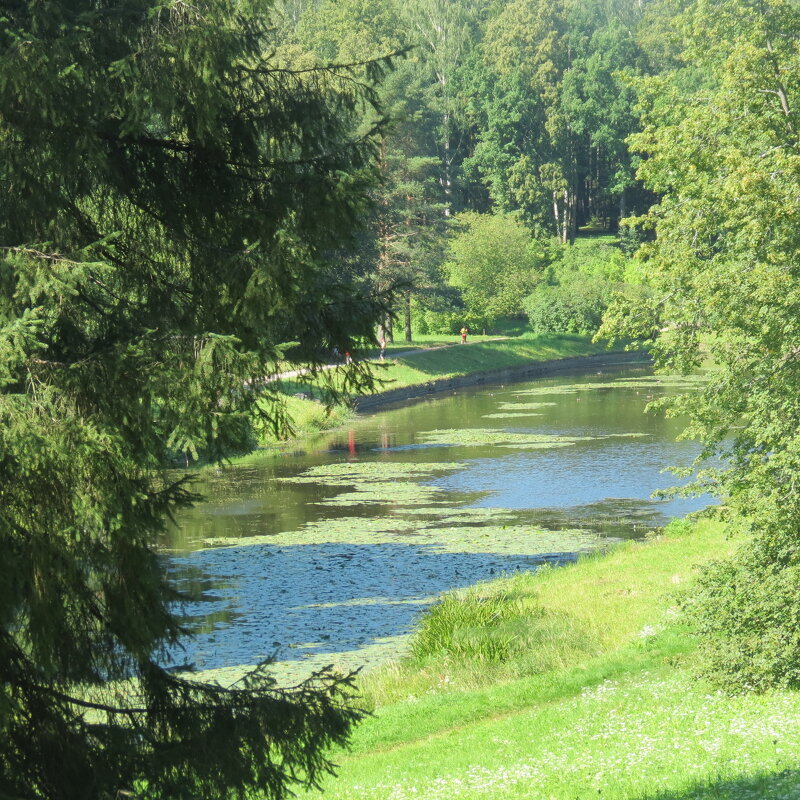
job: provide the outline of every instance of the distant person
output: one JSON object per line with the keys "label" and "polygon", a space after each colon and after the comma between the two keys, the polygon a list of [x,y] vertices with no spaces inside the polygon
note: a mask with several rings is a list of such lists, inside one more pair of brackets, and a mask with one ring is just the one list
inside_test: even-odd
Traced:
{"label": "distant person", "polygon": [[461,336],[461,343],[463,344],[467,342],[467,339],[468,329],[465,325],[461,330],[460,332]]}
{"label": "distant person", "polygon": [[353,360],[351,355],[349,352],[345,352],[345,364],[349,365],[353,363]]}

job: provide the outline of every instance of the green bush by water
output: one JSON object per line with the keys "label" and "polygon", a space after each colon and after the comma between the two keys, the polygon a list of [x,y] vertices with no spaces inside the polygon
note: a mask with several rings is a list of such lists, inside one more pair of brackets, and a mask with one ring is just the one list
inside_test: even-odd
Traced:
{"label": "green bush by water", "polygon": [[584,279],[561,285],[545,285],[540,287],[525,299],[524,305],[532,330],[543,333],[563,332],[590,335],[597,331],[611,295],[611,287],[604,282],[596,279]]}
{"label": "green bush by water", "polygon": [[529,621],[542,614],[541,610],[529,608],[507,591],[483,596],[478,589],[449,593],[423,617],[412,640],[411,653],[420,662],[428,658],[447,656],[491,662],[504,662],[524,648]]}
{"label": "green bush by water", "polygon": [[474,691],[483,687],[570,668],[616,650],[662,626],[665,603],[675,606],[695,572],[696,565],[732,548],[720,525],[704,521],[700,527],[704,536],[687,535],[679,524],[654,541],[619,544],[610,554],[586,555],[573,565],[518,574],[448,594],[420,620],[411,643],[410,657],[362,677],[361,687],[369,707],[377,707],[441,689],[439,677],[446,674],[449,690]]}
{"label": "green bush by water", "polygon": [[[689,607],[690,617],[697,628],[700,640],[701,672],[717,685],[740,692],[765,691],[775,687],[800,689],[800,598],[797,593],[800,582],[800,565],[793,558],[780,569],[775,569],[775,560],[765,542],[749,540],[739,548],[734,558],[715,561],[701,573],[698,583],[699,588]],[[794,554],[798,547],[793,540],[783,548],[783,553]]]}

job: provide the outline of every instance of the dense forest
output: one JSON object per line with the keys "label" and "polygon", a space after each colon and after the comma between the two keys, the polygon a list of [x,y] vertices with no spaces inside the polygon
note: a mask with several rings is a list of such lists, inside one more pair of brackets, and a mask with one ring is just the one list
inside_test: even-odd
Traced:
{"label": "dense forest", "polygon": [[[370,0],[200,0],[6,0],[0,6],[0,547],[0,797],[284,797],[297,784],[314,784],[332,767],[326,747],[343,742],[362,714],[351,702],[352,679],[327,672],[292,690],[278,688],[264,667],[233,688],[189,680],[166,669],[162,656],[184,633],[154,545],[175,511],[196,499],[186,478],[168,469],[175,451],[218,460],[240,449],[255,416],[280,431],[286,420],[268,377],[291,361],[319,376],[333,353],[358,352],[385,336],[491,328],[507,317],[525,319],[535,331],[597,332],[652,347],[658,367],[683,371],[713,366],[701,391],[674,403],[703,445],[696,485],[722,498],[721,515],[748,535],[737,557],[706,570],[691,606],[704,654],[700,669],[719,683],[742,691],[800,684],[800,489],[800,268],[798,264],[800,12],[794,0]],[[334,391],[368,391],[375,383],[370,366],[357,358]]]}
{"label": "dense forest", "polygon": [[[636,177],[637,157],[627,140],[639,128],[637,79],[670,67],[677,53],[668,36],[674,4],[617,0],[464,3],[450,0],[379,1],[325,0],[279,4],[274,35],[276,59],[295,65],[316,63],[350,65],[393,54],[393,70],[377,89],[381,106],[392,122],[378,142],[379,182],[373,192],[373,214],[358,251],[349,253],[349,268],[359,270],[380,291],[393,288],[398,298],[393,309],[408,341],[413,332],[456,332],[464,323],[475,329],[490,329],[500,316],[524,316],[529,305],[538,329],[595,330],[608,294],[624,280],[624,266],[608,247],[563,265],[558,243],[572,243],[580,230],[619,232],[628,252],[634,250],[639,233],[635,226],[620,228],[620,221],[647,210],[654,196]],[[562,306],[562,320],[542,312],[554,302]],[[392,339],[393,316],[383,322]],[[550,285],[553,297],[542,298],[543,287]]]}

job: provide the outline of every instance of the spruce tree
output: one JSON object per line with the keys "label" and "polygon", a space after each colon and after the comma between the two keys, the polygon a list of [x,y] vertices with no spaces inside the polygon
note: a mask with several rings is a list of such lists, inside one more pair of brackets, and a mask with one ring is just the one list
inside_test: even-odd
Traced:
{"label": "spruce tree", "polygon": [[[284,797],[295,783],[312,783],[330,767],[325,747],[344,740],[359,715],[350,704],[351,680],[325,673],[291,691],[277,688],[264,666],[232,688],[182,678],[165,669],[166,650],[182,636],[172,592],[155,548],[173,512],[194,499],[187,479],[165,469],[176,453],[222,458],[244,439],[264,380],[291,341],[295,356],[314,367],[334,347],[348,350],[359,337],[369,337],[381,309],[325,263],[361,214],[373,178],[374,130],[352,131],[374,99],[373,91],[348,68],[294,68],[270,55],[269,8],[259,0],[7,0],[0,13],[0,520],[0,796],[16,798],[114,798],[124,793],[150,798]],[[259,403],[270,424],[281,425],[279,405]]]}

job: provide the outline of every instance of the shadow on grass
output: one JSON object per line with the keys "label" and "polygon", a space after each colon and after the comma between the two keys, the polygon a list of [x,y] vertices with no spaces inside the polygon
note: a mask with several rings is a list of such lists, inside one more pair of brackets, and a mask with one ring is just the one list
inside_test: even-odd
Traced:
{"label": "shadow on grass", "polygon": [[780,772],[768,773],[757,776],[726,779],[698,783],[684,790],[660,792],[656,794],[648,793],[640,796],[639,800],[759,800],[770,798],[777,800],[800,797],[800,771],[793,769],[787,769]]}

